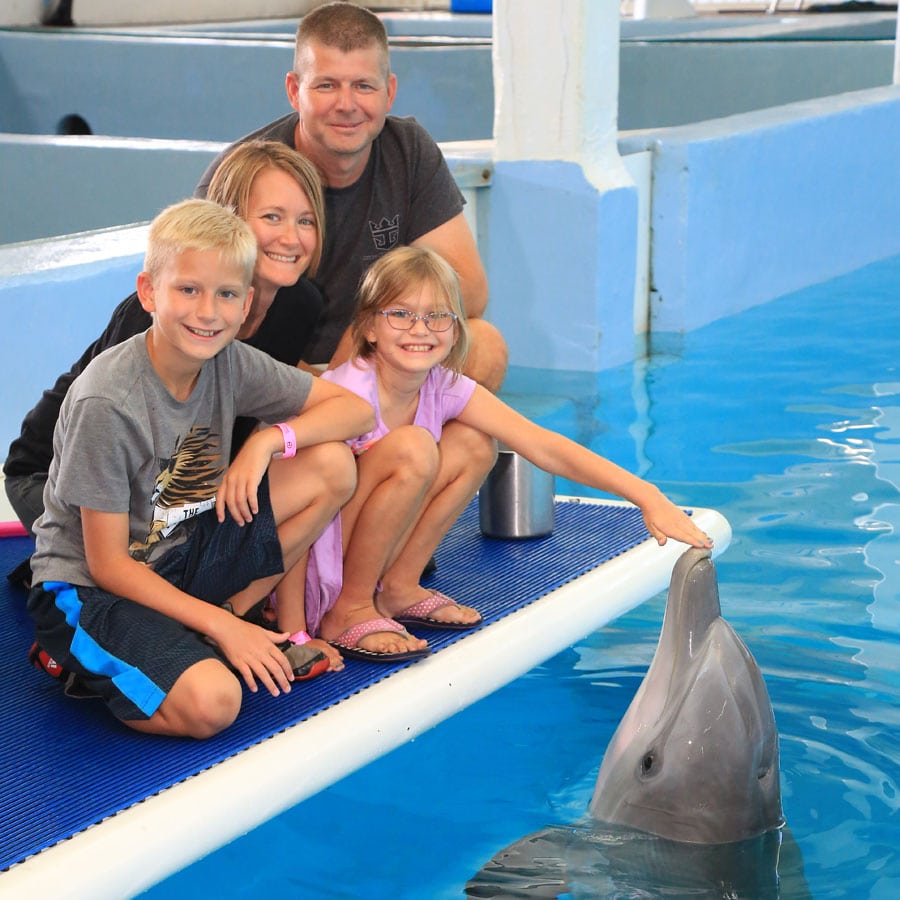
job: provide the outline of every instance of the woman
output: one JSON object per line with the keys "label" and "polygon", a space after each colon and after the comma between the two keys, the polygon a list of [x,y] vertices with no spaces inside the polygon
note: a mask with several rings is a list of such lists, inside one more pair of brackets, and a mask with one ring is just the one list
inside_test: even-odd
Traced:
{"label": "woman", "polygon": [[[253,227],[260,248],[253,280],[254,303],[238,338],[291,365],[297,365],[323,307],[323,300],[316,286],[305,276],[314,274],[322,254],[324,207],[321,184],[313,165],[304,157],[281,143],[255,141],[240,145],[226,158],[209,187],[208,198],[233,209]],[[43,490],[52,456],[52,439],[61,404],[71,384],[98,353],[148,329],[150,320],[134,292],[118,306],[104,332],[26,415],[20,435],[11,444],[4,467],[5,487],[11,504],[23,525],[32,533],[34,521],[43,513]],[[235,425],[233,453],[239,448],[254,425],[241,420]],[[14,582],[27,584],[31,573],[25,563],[9,576]]]}
{"label": "woman", "polygon": [[240,145],[228,156],[211,181],[206,198],[232,209],[251,226],[258,240],[258,256],[253,280],[254,298],[250,313],[238,337],[293,365],[298,364],[322,307],[321,293],[306,276],[315,276],[321,256],[324,236],[324,203],[321,185],[315,168],[304,156],[277,142],[255,141]]}

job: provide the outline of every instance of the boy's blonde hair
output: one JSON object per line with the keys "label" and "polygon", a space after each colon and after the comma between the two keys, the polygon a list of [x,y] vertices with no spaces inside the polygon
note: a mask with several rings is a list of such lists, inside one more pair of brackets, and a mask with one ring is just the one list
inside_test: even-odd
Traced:
{"label": "boy's blonde hair", "polygon": [[257,241],[249,225],[231,211],[210,200],[188,199],[170,206],[158,214],[151,224],[143,269],[153,279],[178,256],[189,251],[217,251],[223,263],[241,268],[246,287],[250,285],[254,270],[257,251]]}
{"label": "boy's blonde hair", "polygon": [[381,50],[383,75],[386,80],[390,76],[389,47],[386,30],[380,18],[369,10],[354,3],[344,2],[331,2],[320,6],[304,15],[299,24],[295,38],[294,71],[302,77],[303,56],[306,46],[314,41],[346,53],[375,45]]}
{"label": "boy's blonde hair", "polygon": [[375,346],[366,338],[366,332],[371,326],[378,310],[390,308],[400,300],[426,285],[431,288],[435,302],[435,311],[448,311],[456,314],[457,320],[453,327],[455,341],[450,353],[441,365],[458,373],[462,371],[468,353],[470,334],[461,298],[458,276],[452,267],[437,253],[429,249],[403,246],[390,251],[377,260],[366,272],[359,289],[356,311],[351,328],[354,357],[369,358],[375,353]]}
{"label": "boy's blonde hair", "polygon": [[255,140],[240,144],[229,153],[215,171],[207,190],[207,199],[233,209],[245,221],[248,215],[250,195],[254,180],[261,172],[269,168],[280,170],[294,179],[311,203],[316,224],[316,243],[306,274],[314,276],[320,263],[324,238],[325,217],[323,191],[320,178],[315,167],[306,157],[281,142]]}

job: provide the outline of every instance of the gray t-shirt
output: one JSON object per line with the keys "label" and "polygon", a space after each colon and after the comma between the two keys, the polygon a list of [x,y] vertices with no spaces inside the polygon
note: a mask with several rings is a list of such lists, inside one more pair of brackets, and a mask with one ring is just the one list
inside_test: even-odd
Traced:
{"label": "gray t-shirt", "polygon": [[[413,117],[387,117],[383,130],[374,142],[366,170],[355,183],[345,188],[325,188],[326,226],[324,253],[315,280],[325,296],[325,308],[303,357],[307,363],[324,363],[330,360],[353,315],[357,290],[363,274],[376,259],[395,246],[407,245],[454,218],[462,211],[465,202],[438,145]],[[204,197],[213,173],[232,147],[247,140],[260,139],[278,141],[293,148],[298,115],[294,112],[241,139],[221,153],[208,167],[195,191],[195,196]]]}
{"label": "gray t-shirt", "polygon": [[273,422],[297,415],[308,397],[313,377],[240,342],[233,342],[203,366],[190,397],[184,403],[173,398],[151,365],[144,332],[100,354],[73,384],[64,401],[54,433],[54,454],[44,495],[45,512],[35,524],[36,548],[32,561],[35,583],[52,580],[94,586],[86,563],[80,509],[129,514],[129,551],[133,558],[152,565],[165,551],[186,539],[189,528],[183,524],[213,507],[217,490],[229,459],[234,419],[240,415]]}

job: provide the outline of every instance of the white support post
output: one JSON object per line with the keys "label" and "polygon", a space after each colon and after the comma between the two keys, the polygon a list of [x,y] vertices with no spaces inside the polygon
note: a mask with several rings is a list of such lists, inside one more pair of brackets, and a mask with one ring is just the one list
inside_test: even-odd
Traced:
{"label": "white support post", "polygon": [[617,151],[617,124],[619,73],[619,5],[588,0],[561,0],[552,4],[542,0],[495,0],[493,49],[495,92],[494,138],[496,160],[560,160],[581,163],[591,182],[601,189],[630,183]]}
{"label": "white support post", "polygon": [[895,57],[893,79],[894,84],[900,84],[900,10],[898,10],[895,44]]}
{"label": "white support post", "polygon": [[486,249],[491,291],[490,317],[508,339],[511,363],[540,368],[593,371],[630,361],[643,353],[643,336],[635,341],[635,321],[646,323],[646,309],[634,310],[638,249],[638,189],[618,152],[619,4],[606,0],[493,0],[494,113],[495,165],[491,190],[485,198],[489,207]]}

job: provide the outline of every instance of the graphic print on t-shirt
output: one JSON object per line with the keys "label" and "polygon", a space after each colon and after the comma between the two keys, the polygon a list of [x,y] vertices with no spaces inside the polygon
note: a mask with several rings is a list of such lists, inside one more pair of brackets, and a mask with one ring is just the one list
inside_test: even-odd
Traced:
{"label": "graphic print on t-shirt", "polygon": [[398,243],[399,235],[399,213],[391,219],[383,216],[380,222],[369,221],[368,224],[375,248],[379,251],[385,252],[393,248]]}
{"label": "graphic print on t-shirt", "polygon": [[211,509],[215,503],[216,490],[225,467],[221,465],[222,456],[217,434],[211,433],[208,427],[193,426],[185,438],[177,442],[173,457],[159,460],[160,472],[156,479],[152,499],[155,504],[152,521],[146,538],[142,543],[135,542],[128,548],[132,557],[142,562],[148,562],[154,546],[167,537],[183,522]]}

